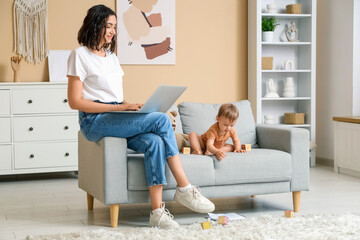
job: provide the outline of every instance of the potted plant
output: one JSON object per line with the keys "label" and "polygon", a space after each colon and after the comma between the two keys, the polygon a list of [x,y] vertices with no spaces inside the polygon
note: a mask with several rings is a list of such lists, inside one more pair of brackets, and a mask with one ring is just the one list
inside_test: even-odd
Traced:
{"label": "potted plant", "polygon": [[277,25],[279,25],[276,20],[275,17],[263,17],[262,20],[262,40],[265,42],[272,42],[274,37],[274,31]]}

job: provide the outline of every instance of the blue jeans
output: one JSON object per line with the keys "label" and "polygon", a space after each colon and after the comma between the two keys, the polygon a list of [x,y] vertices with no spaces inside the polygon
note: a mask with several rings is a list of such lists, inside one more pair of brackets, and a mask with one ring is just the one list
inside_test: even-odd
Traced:
{"label": "blue jeans", "polygon": [[[174,132],[168,114],[156,112],[145,114],[139,114],[113,113],[109,112],[105,113],[88,113],[79,111],[79,123],[82,134],[90,141],[97,141],[105,137],[118,137],[127,139],[128,147],[135,151],[144,153],[145,157],[145,170],[148,187],[156,185],[166,185],[165,168],[168,158],[179,154]],[[110,104],[120,104],[118,103],[107,103]]]}

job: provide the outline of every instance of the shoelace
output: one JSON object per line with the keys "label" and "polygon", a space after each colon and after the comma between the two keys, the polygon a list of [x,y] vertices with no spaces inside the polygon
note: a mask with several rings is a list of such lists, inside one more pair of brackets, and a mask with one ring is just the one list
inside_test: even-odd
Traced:
{"label": "shoelace", "polygon": [[165,208],[163,212],[163,214],[164,214],[172,219],[174,219],[174,216],[170,213],[168,209]]}
{"label": "shoelace", "polygon": [[201,196],[199,187],[194,185],[193,188],[193,194],[196,199],[200,198]]}
{"label": "shoelace", "polygon": [[161,208],[163,209],[163,213],[161,214],[164,214],[172,219],[174,219],[174,217],[169,211],[166,207],[165,209],[165,204],[163,201],[161,204]]}

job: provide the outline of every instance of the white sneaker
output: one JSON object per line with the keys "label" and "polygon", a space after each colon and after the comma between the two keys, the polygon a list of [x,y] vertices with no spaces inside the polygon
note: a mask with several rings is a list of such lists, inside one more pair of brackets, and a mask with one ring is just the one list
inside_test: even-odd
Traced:
{"label": "white sneaker", "polygon": [[191,186],[191,188],[184,192],[182,192],[177,188],[176,187],[176,192],[174,196],[174,200],[195,212],[202,213],[206,213],[213,212],[215,209],[215,205],[209,200],[203,196],[201,195],[200,190],[198,186]]}
{"label": "white sneaker", "polygon": [[178,228],[179,226],[179,224],[173,220],[174,216],[171,214],[170,213],[168,209],[165,209],[165,204],[163,201],[161,204],[161,208],[157,211],[154,212],[156,213],[151,212],[150,215],[149,226],[152,227],[158,227],[164,229],[171,229]]}

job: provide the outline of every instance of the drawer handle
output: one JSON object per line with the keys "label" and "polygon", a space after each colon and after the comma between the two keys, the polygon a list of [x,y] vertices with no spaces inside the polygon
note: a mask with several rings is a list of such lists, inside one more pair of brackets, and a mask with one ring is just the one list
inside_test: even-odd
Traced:
{"label": "drawer handle", "polygon": [[67,126],[65,126],[64,129],[67,130],[70,128]]}
{"label": "drawer handle", "polygon": [[33,102],[30,98],[30,100],[28,100],[28,104],[31,104]]}
{"label": "drawer handle", "polygon": [[68,99],[64,99],[63,102],[66,103],[68,102]]}
{"label": "drawer handle", "polygon": [[28,157],[31,159],[35,157],[34,154],[32,154]]}
{"label": "drawer handle", "polygon": [[32,131],[34,130],[33,127],[31,127],[27,130]]}
{"label": "drawer handle", "polygon": [[67,151],[65,154],[66,158],[67,157],[70,155]]}

